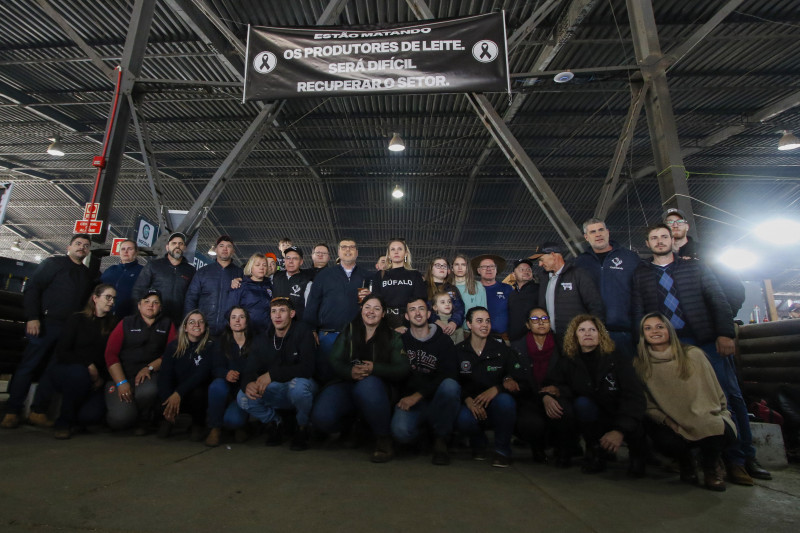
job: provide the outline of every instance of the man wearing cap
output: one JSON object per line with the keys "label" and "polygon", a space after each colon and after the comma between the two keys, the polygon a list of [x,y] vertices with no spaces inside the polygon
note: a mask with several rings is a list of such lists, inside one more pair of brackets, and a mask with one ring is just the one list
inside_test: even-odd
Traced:
{"label": "man wearing cap", "polygon": [[272,280],[273,288],[273,297],[286,297],[290,298],[293,304],[295,313],[294,315],[298,321],[302,320],[305,307],[306,288],[313,277],[309,271],[302,271],[301,267],[303,263],[303,253],[301,249],[295,246],[291,246],[283,250],[285,268],[275,273]]}
{"label": "man wearing cap", "polygon": [[539,265],[549,273],[549,280],[545,283],[541,283],[539,289],[539,306],[547,310],[550,317],[551,328],[558,338],[560,345],[568,325],[572,318],[579,314],[587,313],[606,321],[601,296],[589,273],[573,264],[564,260],[562,248],[560,244],[553,242],[544,242],[530,258],[538,260]]}
{"label": "man wearing cap", "polygon": [[737,274],[723,265],[717,266],[710,262],[705,252],[699,245],[688,233],[690,227],[683,212],[676,208],[671,208],[665,211],[663,218],[664,223],[671,229],[673,240],[673,251],[684,260],[691,259],[700,259],[705,260],[717,278],[729,304],[734,318],[745,301],[745,291],[743,283]]}
{"label": "man wearing cap", "polygon": [[716,277],[702,261],[686,260],[674,253],[672,229],[663,223],[648,228],[646,244],[653,254],[652,261],[641,261],[634,273],[633,296],[632,304],[634,323],[638,324],[646,313],[659,312],[670,321],[682,343],[696,346],[704,351],[727,398],[727,404],[737,428],[737,445],[724,451],[729,481],[743,485],[753,485],[752,477],[771,480],[771,476],[756,460],[756,451],[753,446],[747,409],[738,383],[733,356],[735,349],[735,330],[730,307]]}
{"label": "man wearing cap", "polygon": [[584,238],[590,244],[590,250],[582,253],[575,260],[575,265],[589,273],[600,292],[605,309],[606,317],[605,324],[618,349],[632,361],[634,357],[633,330],[638,326],[633,323],[631,305],[633,277],[634,272],[640,261],[638,254],[622,247],[610,238],[609,232],[604,221],[597,218],[592,218],[583,223]]}
{"label": "man wearing cap", "polygon": [[173,232],[169,237],[166,247],[166,253],[164,257],[152,260],[143,268],[136,281],[133,288],[133,299],[139,301],[149,289],[157,289],[162,294],[162,314],[168,317],[176,325],[180,324],[183,317],[183,308],[187,289],[196,271],[193,266],[188,263],[184,256],[186,245],[186,238],[184,234],[179,232]]}
{"label": "man wearing cap", "polygon": [[119,251],[120,262],[107,268],[101,275],[100,281],[114,287],[116,291],[116,298],[114,308],[114,315],[121,319],[134,312],[134,303],[132,295],[133,288],[144,266],[137,262],[138,246],[133,240],[125,240],[120,244]]}
{"label": "man wearing cap", "polygon": [[218,238],[215,245],[216,261],[198,270],[188,288],[184,305],[184,316],[194,309],[199,309],[206,318],[212,335],[217,336],[221,334],[226,324],[226,314],[228,310],[225,305],[231,288],[232,280],[243,277],[243,269],[233,263],[234,242],[230,236],[224,235]]}
{"label": "man wearing cap", "polygon": [[498,273],[503,271],[506,266],[506,260],[501,257],[491,254],[484,254],[471,259],[471,266],[478,274],[486,292],[487,306],[491,321],[491,333],[508,341],[509,314],[508,299],[513,291],[511,286],[496,279]]}
{"label": "man wearing cap", "polygon": [[328,359],[335,340],[343,328],[359,314],[359,297],[363,297],[370,291],[362,286],[367,273],[357,265],[358,249],[355,241],[346,238],[340,241],[338,248],[339,264],[322,270],[316,276],[307,300],[303,319],[316,331],[319,344],[318,358],[315,368],[315,376],[322,385],[334,377],[333,370]]}
{"label": "man wearing cap", "polygon": [[521,338],[527,333],[526,324],[528,320],[527,314],[530,310],[538,305],[539,289],[539,283],[534,280],[533,267],[533,260],[526,258],[514,261],[513,272],[514,281],[512,285],[513,291],[508,298],[508,310],[509,318],[508,335],[511,342]]}
{"label": "man wearing cap", "polygon": [[[89,253],[91,245],[89,235],[75,234],[71,238],[66,255],[53,256],[42,261],[32,275],[25,288],[23,302],[28,342],[21,361],[16,368],[7,389],[9,396],[6,405],[6,413],[0,425],[3,429],[16,428],[21,422],[20,415],[31,384],[37,371],[49,361],[67,319],[85,305],[91,286],[89,271],[83,262]],[[39,386],[28,421],[36,425],[52,426],[45,415],[53,392],[49,386]]]}
{"label": "man wearing cap", "polygon": [[267,268],[266,277],[272,282],[274,275],[278,268],[278,261],[276,256],[273,252],[264,254],[267,261]]}

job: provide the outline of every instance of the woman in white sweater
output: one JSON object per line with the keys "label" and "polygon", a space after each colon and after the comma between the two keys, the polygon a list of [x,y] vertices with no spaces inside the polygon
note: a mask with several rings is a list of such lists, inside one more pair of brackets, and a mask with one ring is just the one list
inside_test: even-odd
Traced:
{"label": "woman in white sweater", "polygon": [[691,451],[694,446],[700,449],[705,488],[716,491],[725,491],[725,483],[716,467],[722,451],[737,440],[735,426],[727,407],[726,398],[703,351],[696,347],[681,344],[671,323],[661,313],[650,313],[643,317],[640,326],[640,338],[634,367],[646,387],[647,410],[645,420],[645,427],[655,446],[660,452],[679,460],[682,481],[693,484],[698,482]]}

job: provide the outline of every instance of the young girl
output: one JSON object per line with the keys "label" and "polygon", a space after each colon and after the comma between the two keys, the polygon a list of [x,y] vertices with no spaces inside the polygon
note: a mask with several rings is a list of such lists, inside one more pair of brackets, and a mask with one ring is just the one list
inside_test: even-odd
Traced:
{"label": "young girl", "polygon": [[[464,312],[466,313],[472,308],[477,306],[486,307],[487,303],[485,290],[482,284],[475,279],[472,269],[470,267],[470,261],[468,257],[462,254],[457,254],[453,261],[453,267],[454,283],[459,291],[464,304]],[[463,327],[466,336],[468,328],[465,320]]]}
{"label": "young girl", "polygon": [[[446,292],[436,292],[433,297],[433,310],[441,321],[446,324],[449,322],[453,312],[453,302],[451,296]],[[450,336],[450,337],[456,345],[464,340],[464,330],[461,328],[456,328]]]}

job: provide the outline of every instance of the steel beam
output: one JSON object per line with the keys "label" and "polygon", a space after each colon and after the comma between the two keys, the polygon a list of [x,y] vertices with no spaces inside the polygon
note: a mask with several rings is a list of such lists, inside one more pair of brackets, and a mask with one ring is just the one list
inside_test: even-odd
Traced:
{"label": "steel beam", "polygon": [[533,30],[537,28],[547,15],[560,3],[559,0],[545,0],[543,4],[539,6],[507,40],[507,47],[510,54],[515,48],[521,44],[524,40]]}
{"label": "steel beam", "polygon": [[136,132],[152,198],[157,213],[159,228],[166,228],[164,215],[165,205],[163,192],[154,151],[151,144],[148,129],[145,121],[140,121],[139,115],[141,114],[132,95],[127,95],[128,103],[131,109],[131,113],[134,127]]}
{"label": "steel beam", "polygon": [[612,162],[604,182],[594,216],[602,220],[606,218],[614,194],[616,190],[624,160],[628,152],[644,102],[649,85],[641,82],[631,82],[631,103],[618,140]]}
{"label": "steel beam", "polygon": [[155,0],[136,0],[133,8],[120,66],[122,73],[120,84],[120,96],[116,110],[109,118],[109,131],[106,157],[107,163],[100,176],[97,187],[96,202],[101,203],[98,212],[98,219],[104,221],[101,233],[92,237],[94,241],[101,243],[106,240],[109,216],[111,212],[117,182],[126,147],[132,112],[127,96],[132,94],[135,81],[140,73],[155,8]]}
{"label": "steel beam", "polygon": [[584,241],[581,230],[570,217],[537,168],[530,159],[505,123],[485,96],[479,94],[471,93],[466,97],[513,167],[517,172],[535,200],[566,245],[569,251],[576,255],[582,251]]}
{"label": "steel beam", "polygon": [[662,204],[663,207],[677,207],[683,212],[689,224],[690,231],[696,238],[696,229],[689,192],[666,75],[666,70],[663,62],[651,0],[626,0],[632,36],[637,62],[641,65],[643,80],[652,84],[645,96],[645,107],[656,168]]}
{"label": "steel beam", "polygon": [[678,62],[684,57],[700,42],[705,38],[732,12],[745,0],[730,0],[720,9],[705,23],[688,38],[679,45],[668,51],[664,58],[670,67]]}

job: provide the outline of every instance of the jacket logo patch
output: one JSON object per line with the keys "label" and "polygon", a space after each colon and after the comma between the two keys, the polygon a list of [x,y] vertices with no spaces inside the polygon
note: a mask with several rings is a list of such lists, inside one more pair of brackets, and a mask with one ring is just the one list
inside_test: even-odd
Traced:
{"label": "jacket logo patch", "polygon": [[609,373],[605,378],[606,383],[608,383],[608,390],[611,391],[618,391],[615,377],[613,374]]}
{"label": "jacket logo patch", "polygon": [[567,291],[572,291],[573,289],[573,284],[570,282],[561,282],[562,290]]}
{"label": "jacket logo patch", "polygon": [[291,288],[292,294],[290,295],[295,296],[299,296],[301,288],[301,286],[299,285],[293,285]]}
{"label": "jacket logo patch", "polygon": [[624,264],[623,263],[622,259],[618,257],[614,257],[611,262],[612,262],[612,266],[608,267],[612,269],[623,270],[624,270],[620,265]]}
{"label": "jacket logo patch", "polygon": [[471,373],[471,362],[469,361],[462,361],[460,365],[460,372],[463,373]]}
{"label": "jacket logo patch", "polygon": [[195,366],[199,366],[199,365],[202,360],[202,355],[198,355],[198,356],[194,358],[194,362]]}
{"label": "jacket logo patch", "polygon": [[497,291],[496,295],[498,299],[502,299],[504,300],[506,299],[505,294],[501,291]]}

